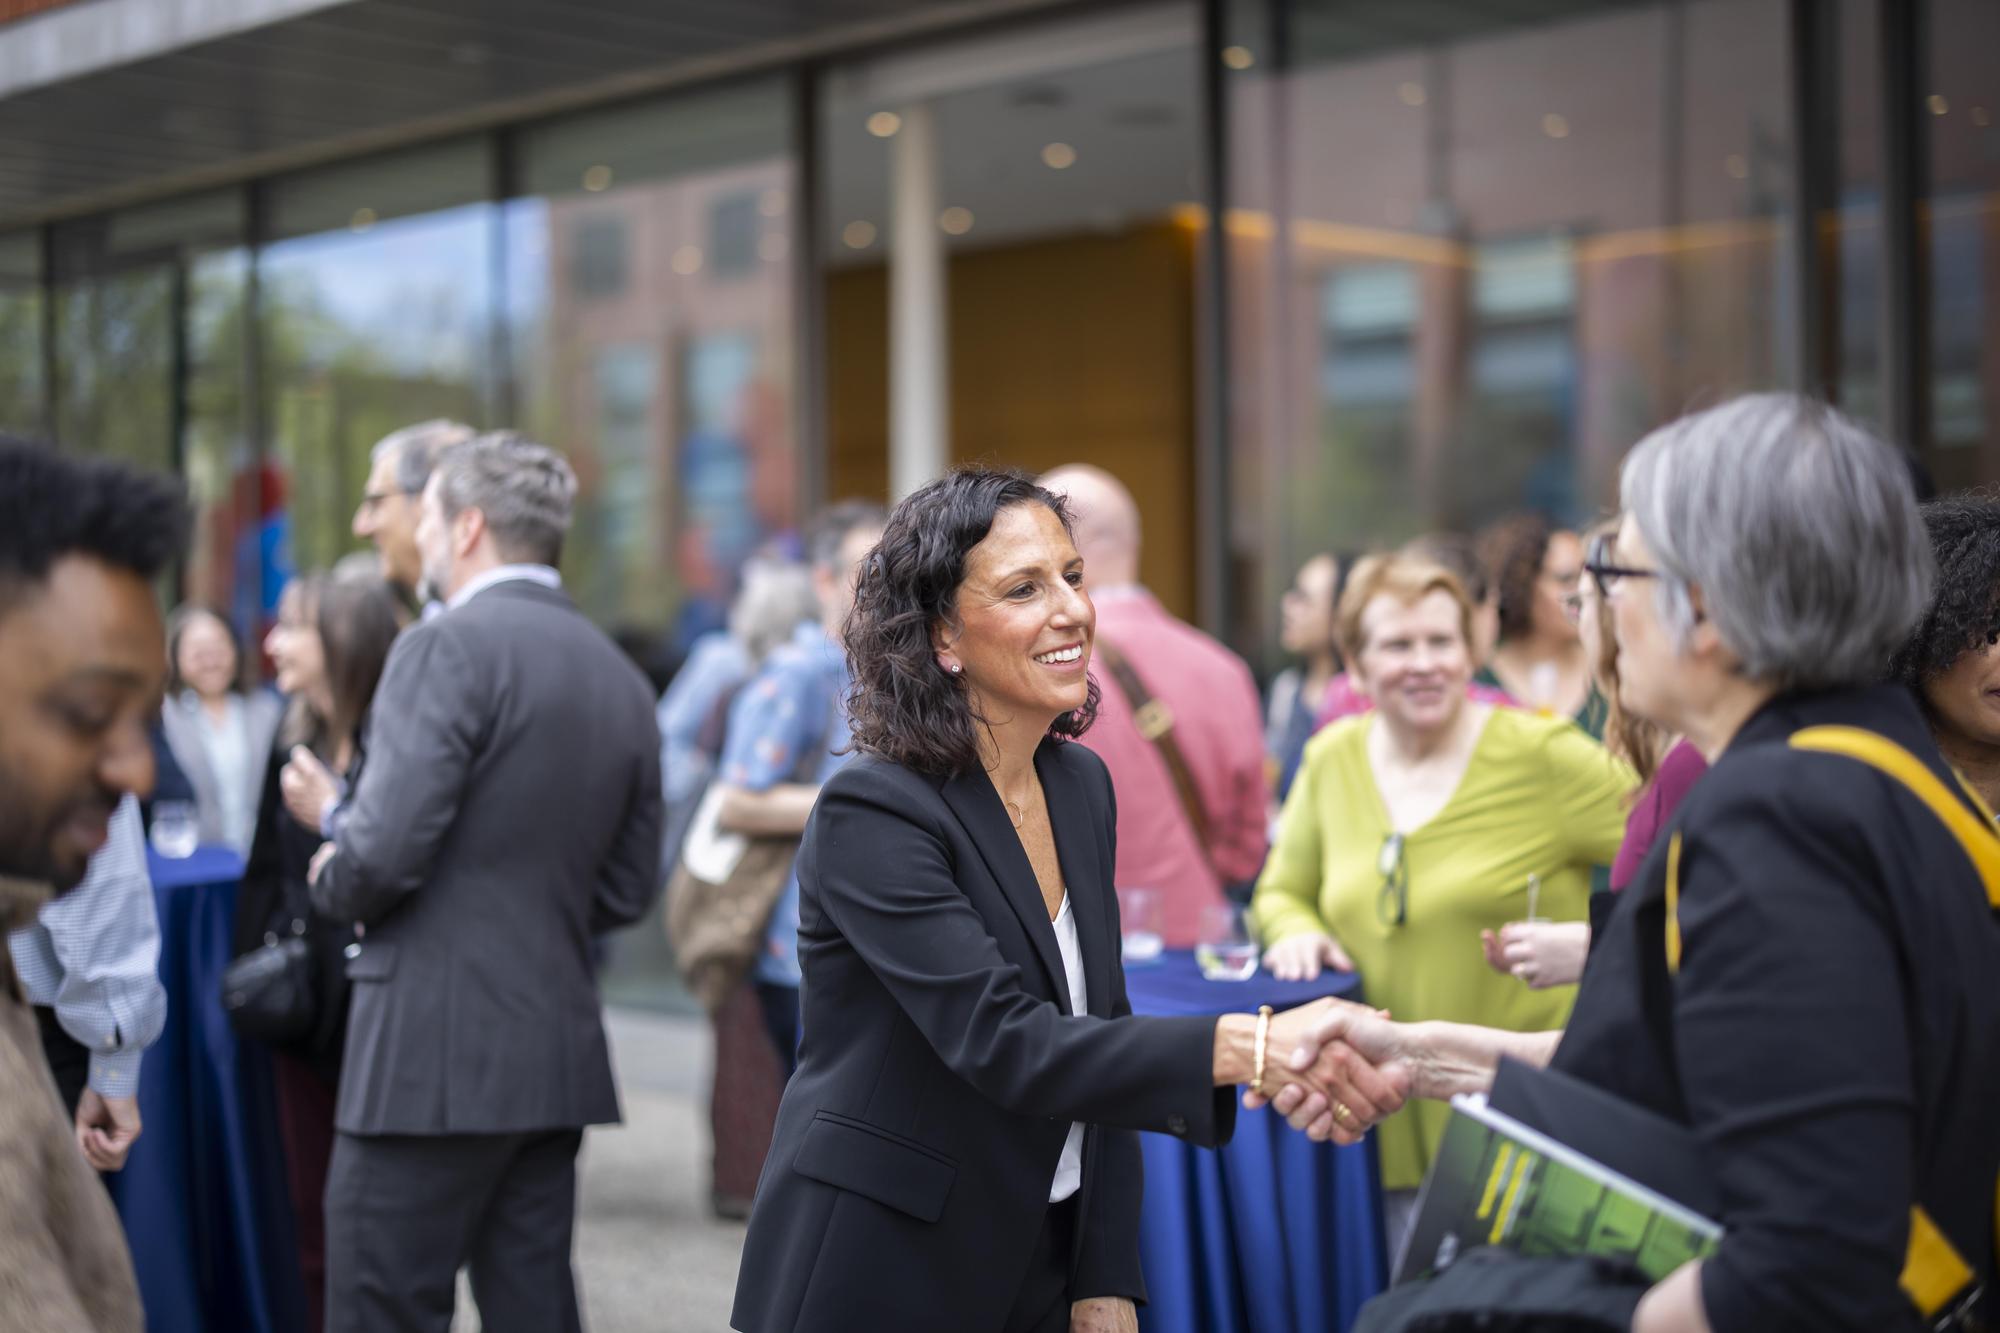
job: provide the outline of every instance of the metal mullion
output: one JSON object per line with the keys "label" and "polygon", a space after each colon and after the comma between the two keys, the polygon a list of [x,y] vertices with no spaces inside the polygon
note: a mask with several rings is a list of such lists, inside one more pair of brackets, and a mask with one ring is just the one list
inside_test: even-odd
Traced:
{"label": "metal mullion", "polygon": [[[261,529],[265,474],[270,465],[270,427],[266,372],[262,262],[268,227],[267,183],[259,178],[244,186],[244,235],[248,256],[242,314],[244,329],[241,372],[243,376],[243,424],[248,436],[251,455],[249,496],[243,501],[248,509],[235,511],[236,531],[231,535],[240,542],[243,529]],[[252,618],[250,641],[261,644],[263,609],[273,601],[262,582],[264,567],[261,532],[254,544],[260,554],[250,573]],[[263,655],[261,650],[245,654],[254,661],[256,677],[263,677]]]}
{"label": "metal mullion", "polygon": [[[1294,200],[1293,82],[1295,46],[1294,0],[1264,0],[1265,37],[1269,52],[1266,108],[1273,133],[1267,146],[1273,223],[1263,301],[1266,309],[1262,337],[1267,368],[1258,378],[1258,392],[1264,396],[1262,438],[1251,446],[1262,450],[1254,472],[1259,503],[1266,506],[1277,493],[1272,483],[1280,467],[1289,459],[1296,434],[1293,417],[1297,402],[1291,334],[1295,319],[1295,250],[1292,231]],[[1276,541],[1264,538],[1263,551],[1277,550],[1282,562],[1295,562],[1309,542],[1301,542],[1290,505],[1271,505],[1264,509],[1266,530],[1276,528]],[[1255,619],[1242,625],[1228,624],[1231,641],[1263,651],[1268,642],[1263,609],[1270,604],[1266,591],[1276,570],[1262,569],[1256,585],[1258,611]]]}
{"label": "metal mullion", "polygon": [[59,415],[60,367],[57,343],[59,332],[55,276],[55,246],[53,225],[45,224],[37,228],[40,257],[40,282],[42,294],[41,326],[43,434],[48,441],[59,443]]}
{"label": "metal mullion", "polygon": [[1229,199],[1227,90],[1222,52],[1228,44],[1228,0],[1203,0],[1200,89],[1203,115],[1201,139],[1208,224],[1202,235],[1204,254],[1197,305],[1197,399],[1199,419],[1196,432],[1195,501],[1197,547],[1196,584],[1198,619],[1212,633],[1231,638],[1236,628],[1232,612],[1228,447],[1231,397],[1228,373],[1229,256],[1227,217]]}
{"label": "metal mullion", "polygon": [[[170,470],[175,476],[185,479],[187,472],[187,433],[190,421],[188,380],[191,370],[189,343],[190,300],[189,295],[189,269],[192,256],[182,253],[168,261],[169,294],[168,299],[169,357],[167,371],[169,382],[168,453]],[[189,552],[184,548],[176,554],[169,575],[174,602],[185,600]]]}
{"label": "metal mullion", "polygon": [[1790,229],[1797,276],[1791,313],[1797,330],[1787,377],[1798,392],[1832,400],[1838,391],[1841,348],[1840,261],[1837,229],[1839,114],[1837,90],[1838,16],[1826,0],[1791,0],[1791,114],[1793,215]]}
{"label": "metal mullion", "polygon": [[1929,363],[1929,235],[1920,217],[1926,193],[1925,142],[1919,104],[1925,7],[1910,0],[1878,0],[1881,65],[1883,224],[1881,231],[1884,313],[1881,329],[1884,391],[1881,424],[1890,439],[1921,454],[1930,444],[1930,405],[1925,376]]}
{"label": "metal mullion", "polygon": [[[1665,31],[1659,54],[1661,77],[1660,141],[1662,222],[1671,234],[1681,234],[1687,220],[1685,181],[1687,141],[1685,121],[1687,102],[1687,6],[1685,0],[1674,0],[1660,12]],[[1664,402],[1677,403],[1686,400],[1690,349],[1687,279],[1682,262],[1670,257],[1661,269],[1665,356],[1659,381],[1665,384]],[[1573,321],[1569,336],[1578,340]]]}
{"label": "metal mullion", "polygon": [[496,370],[487,409],[496,414],[499,425],[518,429],[522,395],[517,379],[518,364],[514,355],[509,278],[509,204],[518,194],[518,133],[511,125],[489,135],[489,200],[492,208],[489,277],[489,353]]}
{"label": "metal mullion", "polygon": [[800,523],[828,501],[831,469],[830,434],[827,428],[825,257],[819,244],[823,178],[819,125],[821,68],[815,61],[797,66],[789,85],[791,94],[793,179],[791,225],[794,349],[794,445],[799,463]]}

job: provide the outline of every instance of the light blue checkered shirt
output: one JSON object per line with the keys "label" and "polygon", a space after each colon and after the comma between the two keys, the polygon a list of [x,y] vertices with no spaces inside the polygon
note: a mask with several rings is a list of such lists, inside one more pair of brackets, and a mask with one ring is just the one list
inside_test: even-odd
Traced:
{"label": "light blue checkered shirt", "polygon": [[142,1052],[160,1035],[166,1019],[167,996],[156,975],[161,940],[146,857],[146,841],[137,799],[128,794],[113,814],[106,843],[92,858],[83,880],[70,892],[44,905],[35,924],[10,933],[7,941],[22,987],[33,1004],[53,1007],[61,1027],[90,1051],[89,1086],[104,1097],[136,1096]]}

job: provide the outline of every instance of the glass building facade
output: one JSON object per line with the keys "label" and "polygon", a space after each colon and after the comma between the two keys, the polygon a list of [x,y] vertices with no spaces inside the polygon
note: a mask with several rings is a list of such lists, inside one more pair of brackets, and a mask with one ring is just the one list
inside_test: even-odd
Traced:
{"label": "glass building facade", "polygon": [[348,529],[375,439],[425,417],[515,426],[568,452],[583,486],[565,577],[595,618],[672,648],[720,621],[741,559],[830,497],[884,494],[889,478],[894,156],[900,109],[925,105],[937,140],[937,228],[944,234],[951,460],[1102,464],[1134,488],[1148,525],[1144,575],[1171,606],[1273,667],[1279,593],[1304,559],[1535,508],[1580,523],[1611,503],[1620,456],[1643,433],[1686,409],[1754,388],[1823,392],[1911,448],[1944,490],[2000,480],[2000,73],[2000,10],[1988,0],[1663,0],[1408,6],[1391,0],[1207,0],[1199,5],[1054,5],[968,29],[771,61],[712,83],[564,108],[186,193],[0,231],[0,427],[183,472],[199,508],[199,533],[177,587],[255,627],[291,570],[328,565],[356,545]]}

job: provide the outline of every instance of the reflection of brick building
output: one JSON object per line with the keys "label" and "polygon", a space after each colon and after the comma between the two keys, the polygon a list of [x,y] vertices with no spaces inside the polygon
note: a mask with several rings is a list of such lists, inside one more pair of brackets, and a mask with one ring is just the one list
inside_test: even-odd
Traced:
{"label": "reflection of brick building", "polygon": [[798,487],[789,394],[794,270],[789,259],[787,164],[779,159],[550,199],[547,206],[546,307],[536,363],[549,380],[544,410],[562,424],[578,467],[591,529],[583,540],[597,558],[586,576],[598,582],[598,604],[619,607],[643,624],[686,598],[704,604],[698,615],[711,616],[726,602],[735,569],[757,544],[794,525]]}
{"label": "reflection of brick building", "polygon": [[[1768,3],[1630,9],[1535,30],[1299,66],[1271,96],[1246,95],[1244,136],[1292,145],[1280,167],[1289,219],[1258,208],[1232,219],[1236,255],[1278,281],[1272,249],[1285,229],[1287,314],[1256,303],[1239,313],[1243,338],[1283,343],[1284,432],[1310,453],[1330,434],[1351,437],[1352,465],[1388,471],[1379,488],[1328,478],[1348,498],[1331,503],[1360,527],[1343,541],[1396,538],[1419,526],[1473,524],[1521,502],[1585,514],[1609,497],[1616,460],[1636,436],[1682,405],[1777,381],[1781,374],[1780,292],[1787,161],[1783,5]],[[1243,395],[1244,413],[1270,412],[1268,392]]]}
{"label": "reflection of brick building", "polygon": [[[1242,595],[1269,601],[1305,551],[1472,523],[1525,502],[1582,520],[1614,501],[1617,463],[1635,438],[1676,413],[1746,390],[1810,382],[1830,385],[1844,405],[1918,445],[1943,486],[2000,477],[2000,355],[1982,322],[2000,303],[2000,91],[1989,53],[2000,48],[2000,9],[1968,0],[1932,3],[1919,137],[1930,200],[1915,216],[1931,274],[1913,305],[1928,340],[1916,411],[1894,411],[1885,349],[1911,350],[1893,324],[1885,262],[1880,29],[1875,5],[1851,0],[1825,10],[1836,55],[1821,94],[1825,118],[1798,125],[1795,9],[1773,0],[1711,0],[1699,4],[1610,7],[1513,32],[1367,45],[1368,25],[1300,22],[1289,69],[1246,74],[1234,105],[1239,207],[1228,217],[1235,284],[1235,443],[1252,441],[1236,498],[1238,553],[1262,574]],[[1808,228],[1797,224],[1802,180],[1827,204]],[[1822,292],[1814,318],[1801,292]]]}

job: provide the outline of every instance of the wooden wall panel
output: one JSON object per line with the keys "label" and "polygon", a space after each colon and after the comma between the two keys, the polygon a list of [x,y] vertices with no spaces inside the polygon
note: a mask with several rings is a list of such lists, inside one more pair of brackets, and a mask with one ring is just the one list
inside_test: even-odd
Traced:
{"label": "wooden wall panel", "polygon": [[[1093,463],[1117,475],[1136,495],[1146,527],[1141,576],[1175,614],[1192,619],[1195,598],[1194,501],[1195,385],[1192,240],[1184,229],[1163,225],[1107,235],[1073,237],[977,251],[953,258],[950,276],[952,458],[955,462],[982,461],[1040,471],[1074,460]],[[887,487],[887,353],[886,270],[875,267],[833,274],[827,289],[829,495],[881,495]]]}

